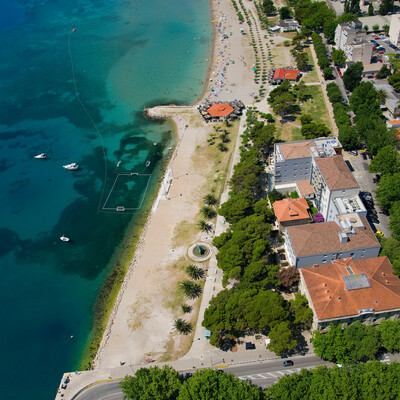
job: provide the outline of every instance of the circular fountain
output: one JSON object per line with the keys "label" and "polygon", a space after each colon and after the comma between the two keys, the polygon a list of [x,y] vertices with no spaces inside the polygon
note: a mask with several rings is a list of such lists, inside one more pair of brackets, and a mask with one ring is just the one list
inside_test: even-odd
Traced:
{"label": "circular fountain", "polygon": [[202,242],[198,243],[195,243],[190,246],[188,251],[188,255],[193,261],[202,262],[207,260],[211,257],[212,251],[211,247],[212,246],[207,243]]}

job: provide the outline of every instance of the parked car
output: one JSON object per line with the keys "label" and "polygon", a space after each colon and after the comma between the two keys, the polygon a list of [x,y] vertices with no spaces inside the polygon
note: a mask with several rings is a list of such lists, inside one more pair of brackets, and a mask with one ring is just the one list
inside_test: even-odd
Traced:
{"label": "parked car", "polygon": [[295,363],[291,360],[287,360],[283,362],[283,366],[286,367],[295,365],[293,364]]}
{"label": "parked car", "polygon": [[384,236],[383,232],[382,232],[378,230],[378,231],[375,232],[375,234],[382,237],[383,236]]}
{"label": "parked car", "polygon": [[382,49],[380,52],[379,50],[379,54],[384,54],[385,53]]}
{"label": "parked car", "polygon": [[380,40],[380,38],[381,37],[377,36],[376,35],[375,40]]}
{"label": "parked car", "polygon": [[251,350],[256,348],[254,343],[250,342],[246,342],[245,346],[246,350]]}
{"label": "parked car", "polygon": [[356,156],[358,155],[358,151],[356,150],[351,150],[347,152],[350,154]]}

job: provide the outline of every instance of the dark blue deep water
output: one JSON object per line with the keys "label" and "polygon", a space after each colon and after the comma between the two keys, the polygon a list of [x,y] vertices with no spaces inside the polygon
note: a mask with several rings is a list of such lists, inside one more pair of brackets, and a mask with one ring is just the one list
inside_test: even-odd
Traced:
{"label": "dark blue deep water", "polygon": [[[113,267],[110,261],[128,228],[151,201],[170,147],[175,143],[170,123],[151,122],[143,118],[143,107],[162,103],[193,103],[201,93],[208,66],[211,32],[208,0],[36,0],[0,0],[0,274],[0,355],[0,399],[53,399],[63,372],[75,370],[90,333],[93,304],[104,279]],[[77,172],[66,171],[62,165],[77,162],[81,167]],[[37,160],[32,157],[44,151],[49,159]],[[63,234],[71,238],[71,243],[63,243],[58,239]],[[124,213],[114,211],[117,205],[131,210]]]}

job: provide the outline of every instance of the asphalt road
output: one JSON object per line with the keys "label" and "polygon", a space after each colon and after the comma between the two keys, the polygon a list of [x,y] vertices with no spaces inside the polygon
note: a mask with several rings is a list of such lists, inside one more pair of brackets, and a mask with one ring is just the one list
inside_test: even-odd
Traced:
{"label": "asphalt road", "polygon": [[[282,376],[288,374],[297,373],[303,368],[311,369],[321,365],[327,365],[332,366],[333,364],[322,360],[318,357],[314,355],[298,357],[290,358],[295,364],[291,367],[283,367],[284,360],[280,359],[248,364],[238,365],[230,367],[221,368],[224,372],[232,373],[242,380],[249,380],[254,384],[264,388],[276,382]],[[105,383],[100,383],[85,390],[80,394],[73,399],[76,400],[123,400],[122,390],[119,387],[119,382],[109,382]],[[180,371],[182,374],[186,371]],[[187,372],[194,372],[192,370]]]}
{"label": "asphalt road", "polygon": [[297,373],[303,368],[309,369],[317,367],[319,365],[324,365],[333,366],[334,364],[322,360],[318,357],[314,355],[307,356],[290,358],[294,363],[294,365],[290,367],[283,367],[283,359],[272,360],[255,364],[245,364],[245,365],[223,368],[224,371],[228,373],[233,373],[240,379],[245,380],[249,380],[254,384],[264,388],[274,383],[284,375],[288,374]]}

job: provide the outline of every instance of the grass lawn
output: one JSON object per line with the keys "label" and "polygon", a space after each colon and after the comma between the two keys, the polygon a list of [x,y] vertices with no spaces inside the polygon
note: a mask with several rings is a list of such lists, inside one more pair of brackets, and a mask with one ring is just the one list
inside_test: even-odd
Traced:
{"label": "grass lawn", "polygon": [[314,82],[318,82],[319,80],[317,73],[316,68],[319,68],[312,56],[310,48],[305,48],[304,50],[308,56],[309,60],[309,66],[313,67],[312,68],[311,71],[307,72],[303,77],[304,78],[300,79],[306,83]]}
{"label": "grass lawn", "polygon": [[311,103],[310,100],[305,101],[305,102],[301,108],[303,114],[308,114],[312,116],[315,122],[319,122],[323,123],[330,129],[332,129],[330,120],[328,112],[324,99],[321,87],[319,85],[307,86],[307,94],[312,96]]}
{"label": "grass lawn", "polygon": [[[318,85],[314,85],[310,86],[307,86],[307,94],[313,97],[305,102],[301,108],[301,114],[308,114],[312,116],[315,122],[323,123],[330,129],[332,129],[327,109],[325,103],[321,87]],[[301,134],[300,114],[296,116],[296,120],[292,122],[288,122],[282,125],[279,124],[280,117],[274,114],[274,117],[277,122],[277,134],[276,136],[277,140],[290,141],[303,140],[304,138]]]}

